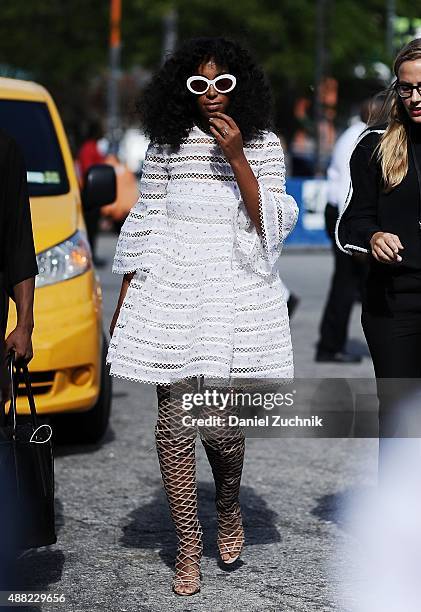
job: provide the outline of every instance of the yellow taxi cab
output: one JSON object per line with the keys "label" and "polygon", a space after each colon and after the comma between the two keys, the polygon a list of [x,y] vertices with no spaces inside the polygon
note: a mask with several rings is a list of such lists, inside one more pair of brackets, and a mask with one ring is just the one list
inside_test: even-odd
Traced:
{"label": "yellow taxi cab", "polygon": [[[36,279],[33,340],[34,356],[29,365],[38,414],[47,417],[76,442],[97,442],[105,433],[109,419],[111,400],[111,380],[107,372],[105,361],[107,345],[102,326],[102,300],[101,289],[94,269],[84,221],[81,196],[73,160],[64,129],[54,102],[46,89],[35,83],[0,77],[0,127],[17,141],[25,157],[34,237],[39,273]],[[98,165],[88,171],[83,196],[83,207],[101,206],[115,201],[115,172],[110,166]],[[30,411],[22,391],[18,399],[17,412],[25,413]],[[8,333],[16,324],[16,311],[12,302],[9,312]]]}

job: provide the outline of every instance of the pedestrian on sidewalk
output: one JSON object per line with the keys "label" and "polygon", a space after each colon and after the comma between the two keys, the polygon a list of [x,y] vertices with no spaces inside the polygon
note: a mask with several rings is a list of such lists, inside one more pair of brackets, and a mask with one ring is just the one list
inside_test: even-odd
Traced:
{"label": "pedestrian on sidewalk", "polygon": [[[362,313],[362,324],[374,365],[379,401],[380,468],[382,464],[382,450],[385,446],[383,438],[402,434],[398,418],[403,399],[410,400],[420,393],[421,363],[421,169],[421,38],[407,44],[398,54],[394,63],[395,80],[389,90],[383,109],[370,124],[369,128],[353,152],[351,160],[352,196],[338,223],[338,247],[349,253],[361,252],[369,254],[369,268]],[[398,383],[397,379],[406,379],[410,384]],[[393,379],[392,384],[388,384],[388,379]]]}
{"label": "pedestrian on sidewalk", "polygon": [[[26,171],[22,154],[14,140],[0,129],[0,395],[0,425],[4,427],[4,403],[10,396],[9,380],[6,365],[6,357],[12,350],[17,360],[28,362],[32,359],[33,304],[35,280],[38,270],[33,238],[30,208],[26,178]],[[17,550],[15,538],[16,534],[13,528],[14,517],[8,514],[14,510],[5,502],[10,494],[10,483],[6,481],[7,469],[3,469],[0,484],[0,522],[3,528],[0,550],[0,590],[13,587],[13,567]],[[17,320],[16,326],[5,339],[10,297],[16,303]]]}
{"label": "pedestrian on sidewalk", "polygon": [[[270,130],[270,91],[262,72],[247,51],[234,42],[221,38],[205,38],[188,41],[166,61],[147,89],[140,107],[144,128],[151,141],[147,151],[140,184],[140,197],[121,229],[112,271],[124,274],[120,295],[110,330],[112,337],[108,354],[112,375],[157,385],[158,417],[155,434],[162,477],[179,541],[172,589],[179,595],[192,595],[200,590],[200,561],[202,553],[202,531],[198,520],[195,469],[195,436],[176,435],[184,412],[179,395],[195,389],[207,377],[229,381],[233,378],[293,378],[293,361],[286,298],[276,265],[285,239],[296,223],[298,208],[293,198],[286,194],[283,150],[278,137]],[[223,435],[201,436],[215,479],[218,522],[218,546],[222,561],[230,564],[238,558],[245,542],[238,496],[244,456],[244,437],[239,427]]]}
{"label": "pedestrian on sidewalk", "polygon": [[328,191],[328,202],[325,209],[325,221],[327,233],[331,241],[334,258],[334,269],[328,296],[324,309],[320,325],[320,336],[317,346],[315,360],[319,362],[348,363],[357,363],[361,361],[361,355],[347,353],[346,347],[349,321],[354,303],[361,298],[361,293],[367,271],[367,266],[365,258],[351,257],[339,249],[335,240],[335,228],[338,217],[344,207],[350,184],[350,175],[349,164],[351,155],[359,137],[366,128],[370,113],[371,100],[366,100],[361,106],[359,120],[349,126],[338,139],[333,150],[331,162],[327,171]]}

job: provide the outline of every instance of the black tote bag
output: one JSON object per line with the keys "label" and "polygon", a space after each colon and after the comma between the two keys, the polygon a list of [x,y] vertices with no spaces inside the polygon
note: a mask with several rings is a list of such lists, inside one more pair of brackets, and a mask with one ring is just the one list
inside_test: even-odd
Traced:
{"label": "black tote bag", "polygon": [[[44,424],[39,426],[28,370],[25,364],[15,364],[13,356],[8,363],[11,388],[11,399],[8,413],[4,416],[0,432],[0,533],[5,533],[10,546],[20,549],[25,549],[53,544],[57,541],[55,530],[54,499],[54,460],[51,439],[51,426]],[[31,414],[30,422],[16,412],[16,400],[19,381],[22,376],[25,385]]]}

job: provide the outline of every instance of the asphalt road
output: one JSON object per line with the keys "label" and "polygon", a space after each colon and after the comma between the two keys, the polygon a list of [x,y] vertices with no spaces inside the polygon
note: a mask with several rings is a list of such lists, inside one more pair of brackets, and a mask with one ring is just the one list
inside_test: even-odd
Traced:
{"label": "asphalt road", "polygon": [[[346,504],[356,491],[372,489],[376,483],[377,441],[373,439],[340,439],[249,438],[246,444],[246,457],[241,497],[247,544],[240,564],[230,571],[221,568],[217,561],[215,512],[213,503],[214,489],[210,470],[201,444],[197,443],[199,504],[204,536],[203,580],[201,593],[190,598],[174,596],[170,588],[176,541],[162,489],[154,443],[153,428],[156,416],[156,395],[154,386],[115,380],[111,425],[103,442],[97,446],[57,446],[56,451],[56,499],[58,542],[53,546],[29,551],[19,560],[19,574],[23,589],[65,594],[66,603],[54,606],[48,604],[27,610],[62,610],[67,612],[182,611],[264,611],[270,612],[343,611],[351,609],[355,587],[340,582],[344,571],[353,561],[341,547],[354,541],[344,518]],[[281,273],[288,286],[301,297],[301,302],[292,323],[296,373],[299,378],[349,377],[359,378],[372,377],[372,366],[368,356],[357,366],[329,366],[314,363],[313,357],[320,312],[329,280],[331,261],[328,253],[288,253],[282,256]],[[99,271],[104,295],[104,317],[107,330],[122,278],[110,273],[115,239],[107,236],[100,239],[99,254],[108,259],[109,265]],[[352,320],[350,346],[354,350],[366,352],[356,307]]]}

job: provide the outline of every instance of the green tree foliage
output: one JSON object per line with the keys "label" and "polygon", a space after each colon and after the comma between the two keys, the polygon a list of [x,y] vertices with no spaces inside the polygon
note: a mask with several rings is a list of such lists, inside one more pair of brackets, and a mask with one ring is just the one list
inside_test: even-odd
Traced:
{"label": "green tree foliage", "polygon": [[[263,65],[271,81],[275,93],[277,125],[285,131],[292,125],[292,100],[299,95],[312,96],[315,68],[315,0],[233,0],[229,1],[187,0],[123,0],[122,41],[122,62],[125,69],[141,66],[152,71],[159,66],[162,53],[163,17],[172,5],[178,12],[178,39],[201,35],[225,35],[239,39],[249,46]],[[75,129],[80,118],[89,113],[87,87],[107,73],[108,51],[109,3],[105,0],[2,0],[0,8],[0,66],[9,71],[22,70],[47,86],[53,93],[67,122]],[[349,102],[369,93],[380,84],[370,81],[363,83],[355,78],[354,69],[356,64],[363,64],[370,76],[370,66],[376,61],[391,63],[385,52],[386,0],[330,0],[326,26],[327,55],[329,74],[338,79],[340,95]],[[417,16],[417,7],[413,0],[401,0],[396,2],[398,15]]]}
{"label": "green tree foliage", "polygon": [[77,0],[2,0],[0,4],[0,61],[7,76],[23,70],[27,77],[43,84],[51,91],[60,110],[74,144],[80,137],[80,119],[89,114],[87,95],[87,87],[92,79],[104,72],[107,63],[109,19],[108,5],[105,1]]}

